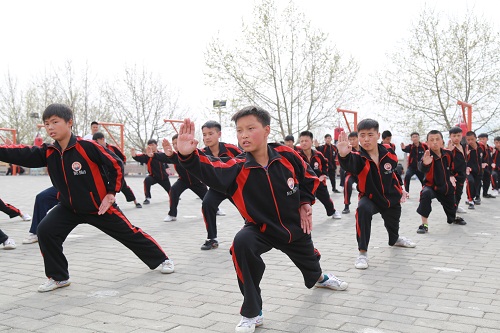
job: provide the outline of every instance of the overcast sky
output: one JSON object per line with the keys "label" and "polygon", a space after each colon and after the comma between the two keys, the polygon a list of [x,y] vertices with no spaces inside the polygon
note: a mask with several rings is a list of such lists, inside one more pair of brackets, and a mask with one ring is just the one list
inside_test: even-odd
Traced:
{"label": "overcast sky", "polygon": [[[175,88],[183,94],[184,103],[192,110],[209,109],[213,100],[229,96],[216,96],[210,87],[203,87],[204,52],[209,41],[218,33],[229,42],[239,35],[242,20],[249,21],[252,17],[253,1],[216,0],[204,1],[170,1],[158,0],[126,1],[77,1],[32,0],[28,1],[0,1],[0,29],[1,33],[0,74],[4,74],[8,71],[22,80],[41,72],[52,63],[59,65],[71,58],[78,67],[86,62],[100,76],[105,77],[118,74],[128,64],[144,65],[151,71],[160,73]],[[383,65],[386,53],[394,50],[401,39],[407,37],[409,29],[421,10],[426,5],[451,15],[462,15],[473,7],[476,14],[493,23],[500,10],[499,1],[438,0],[434,1],[371,1],[295,0],[296,4],[317,27],[330,34],[331,39],[342,53],[354,56],[360,64],[363,75],[368,74]]]}

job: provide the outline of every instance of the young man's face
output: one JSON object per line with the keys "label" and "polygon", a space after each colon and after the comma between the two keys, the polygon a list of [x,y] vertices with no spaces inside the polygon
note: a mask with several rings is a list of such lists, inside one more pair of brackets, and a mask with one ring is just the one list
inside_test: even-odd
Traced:
{"label": "young man's face", "polygon": [[332,138],[333,137],[329,136],[325,138],[325,144],[331,144],[332,140]]}
{"label": "young man's face", "polygon": [[63,140],[67,138],[71,135],[71,130],[73,123],[72,119],[67,122],[64,119],[54,115],[44,121],[45,128],[48,135],[53,139],[57,141]]}
{"label": "young man's face", "polygon": [[219,144],[219,140],[221,136],[221,132],[215,127],[211,128],[205,127],[202,129],[203,137],[203,141],[205,145],[206,146],[210,148],[213,147],[217,146]]}
{"label": "young man's face", "polygon": [[440,151],[440,150],[443,146],[444,143],[442,138],[440,134],[429,134],[427,138],[427,144],[432,151],[436,153]]}
{"label": "young man's face", "polygon": [[411,136],[411,140],[413,144],[417,145],[418,144],[420,140],[419,135],[415,134]]}
{"label": "young man's face", "polygon": [[379,149],[378,148],[378,141],[380,138],[380,133],[378,132],[374,129],[364,129],[360,131],[358,131],[358,135],[359,143],[367,152],[374,152]]}
{"label": "young man's face", "polygon": [[309,136],[303,135],[305,136],[300,136],[299,139],[300,146],[302,150],[310,150],[312,146],[312,140]]}
{"label": "young man's face", "polygon": [[348,137],[348,140],[352,147],[357,148],[359,145],[359,141],[358,137],[354,136],[350,137]]}
{"label": "young man's face", "polygon": [[496,140],[495,139],[494,144],[496,149],[499,150],[500,150],[500,141]]}
{"label": "young man's face", "polygon": [[177,139],[173,139],[172,141],[172,145],[175,151],[177,151]]}
{"label": "young man's face", "polygon": [[456,145],[460,144],[460,143],[462,139],[462,132],[458,133],[456,133],[450,134],[450,139],[453,144]]}
{"label": "young man's face", "polygon": [[270,125],[264,126],[259,122],[257,117],[253,115],[250,115],[241,117],[237,120],[236,125],[237,136],[238,142],[245,152],[260,152],[267,149],[267,142],[268,136],[270,132]]}
{"label": "young man's face", "polygon": [[285,145],[293,149],[294,147],[294,141],[290,140],[285,140],[284,143],[285,141]]}
{"label": "young man's face", "polygon": [[476,136],[472,135],[468,135],[470,136],[466,136],[466,140],[467,144],[468,144],[475,148],[477,144],[477,143],[476,139],[477,140]]}
{"label": "young man's face", "polygon": [[482,138],[478,138],[479,141],[485,145],[487,145],[488,141],[488,138],[484,137],[480,137]]}
{"label": "young man's face", "polygon": [[152,143],[151,144],[147,144],[149,145],[147,146],[151,148],[153,153],[154,153],[158,152],[157,145],[158,144]]}
{"label": "young man's face", "polygon": [[95,124],[94,124],[92,125],[91,126],[91,133],[94,134],[99,131],[99,125]]}
{"label": "young man's face", "polygon": [[104,147],[106,147],[106,142],[105,138],[99,138],[101,139],[97,139],[96,142],[100,145]]}
{"label": "young man's face", "polygon": [[391,142],[392,137],[387,137],[381,141],[383,142],[381,143],[386,144],[390,144]]}

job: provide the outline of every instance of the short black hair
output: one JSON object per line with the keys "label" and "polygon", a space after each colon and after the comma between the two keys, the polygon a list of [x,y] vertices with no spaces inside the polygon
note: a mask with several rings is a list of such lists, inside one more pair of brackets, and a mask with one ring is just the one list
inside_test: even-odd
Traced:
{"label": "short black hair", "polygon": [[427,135],[427,139],[428,141],[429,135],[433,135],[438,134],[440,135],[441,139],[443,139],[443,136],[441,132],[437,130],[432,130],[428,132]]}
{"label": "short black hair", "polygon": [[313,137],[313,133],[309,131],[305,130],[307,131],[302,131],[299,136],[299,137],[306,136],[310,137],[311,139],[315,138]]}
{"label": "short black hair", "polygon": [[382,137],[382,139],[384,139],[388,137],[392,137],[392,133],[388,130],[384,130],[386,131],[383,131],[381,135]]}
{"label": "short black hair", "polygon": [[474,131],[468,131],[466,134],[466,136],[472,136],[476,137],[476,135]]}
{"label": "short black hair", "polygon": [[488,134],[486,133],[482,133],[478,135],[478,138],[488,138]]}
{"label": "short black hair", "polygon": [[174,134],[176,135],[173,135],[171,139],[172,141],[178,139],[178,134]]}
{"label": "short black hair", "polygon": [[373,119],[367,118],[368,119],[364,119],[359,122],[357,128],[358,132],[362,130],[368,130],[373,129],[378,132],[379,130],[379,122]]}
{"label": "short black hair", "polygon": [[332,135],[330,134],[326,134],[324,137],[325,139],[330,137],[331,139]]}
{"label": "short black hair", "polygon": [[420,136],[418,132],[412,132],[410,135],[411,138],[414,134],[415,135]]}
{"label": "short black hair", "polygon": [[42,117],[42,121],[45,121],[54,116],[61,118],[65,120],[65,122],[68,122],[73,119],[73,112],[70,107],[64,104],[63,104],[53,103],[55,104],[50,104],[44,111]]}
{"label": "short black hair", "polygon": [[96,132],[95,134],[94,132],[92,139],[95,140],[102,139],[104,138],[104,134],[101,132]]}
{"label": "short black hair", "polygon": [[449,134],[453,134],[462,133],[463,131],[460,127],[456,126],[451,128],[450,127]]}
{"label": "short black hair", "polygon": [[500,141],[500,136],[496,136],[494,139],[494,141]]}
{"label": "short black hair", "polygon": [[284,139],[284,141],[292,141],[294,142],[295,140],[293,135],[287,135]]}
{"label": "short black hair", "polygon": [[358,137],[358,133],[357,131],[353,131],[348,134],[348,138],[353,137]]}
{"label": "short black hair", "polygon": [[99,125],[97,121],[92,121],[91,123],[91,127],[93,125]]}
{"label": "short black hair", "polygon": [[148,145],[153,144],[157,144],[157,140],[153,139],[149,139],[147,142]]}
{"label": "short black hair", "polygon": [[205,128],[215,128],[219,131],[221,131],[221,126],[219,122],[212,120],[210,120],[206,122],[202,125],[202,131]]}
{"label": "short black hair", "polygon": [[232,116],[231,120],[237,123],[238,120],[243,117],[252,115],[256,117],[259,122],[265,127],[270,125],[271,119],[269,112],[258,106],[247,106],[238,111]]}

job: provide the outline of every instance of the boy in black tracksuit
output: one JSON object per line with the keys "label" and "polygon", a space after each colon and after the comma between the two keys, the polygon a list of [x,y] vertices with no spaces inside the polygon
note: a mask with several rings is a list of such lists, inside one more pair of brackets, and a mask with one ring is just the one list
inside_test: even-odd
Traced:
{"label": "boy in black tracksuit", "polygon": [[417,175],[417,176],[423,187],[424,183],[424,175],[418,169],[417,165],[424,153],[428,148],[427,144],[420,142],[419,133],[413,132],[410,136],[413,144],[405,145],[401,142],[401,148],[403,152],[408,153],[408,161],[406,173],[404,179],[404,186],[408,196],[410,186],[410,182],[413,175]]}
{"label": "boy in black tracksuit", "polygon": [[480,142],[478,142],[475,132],[471,131],[466,133],[466,139],[467,143],[465,156],[467,164],[467,193],[469,209],[475,209],[475,205],[481,205],[480,193],[483,174],[483,170],[488,164],[488,154],[484,145]]}
{"label": "boy in black tracksuit", "polygon": [[164,153],[160,152],[154,153],[148,151],[148,156],[152,157],[164,163],[169,163],[173,164],[178,175],[177,181],[172,185],[170,193],[170,210],[164,220],[166,222],[176,221],[178,202],[179,204],[180,195],[187,189],[191,189],[202,201],[208,190],[207,186],[198,179],[190,175],[180,164],[178,159],[178,155],[174,149],[176,150],[178,133],[172,137],[172,145],[164,138],[162,145],[163,145]]}
{"label": "boy in black tracksuit", "polygon": [[[95,132],[92,139],[102,146],[108,149],[112,152],[122,161],[125,166],[126,163],[126,157],[117,146],[111,145],[107,143],[103,133],[99,132]],[[136,208],[142,208],[142,205],[136,201],[136,198],[132,190],[126,182],[125,178],[123,178],[123,183],[121,188],[121,192],[125,195],[127,202],[134,202]]]}
{"label": "boy in black tracksuit", "polygon": [[325,144],[323,145],[319,145],[318,141],[314,139],[314,143],[316,150],[322,153],[328,161],[328,176],[330,180],[332,188],[332,193],[341,193],[336,187],[336,177],[337,161],[337,157],[338,153],[337,148],[332,142],[332,138],[331,134],[327,134],[324,136]]}
{"label": "boy in black tracksuit", "polygon": [[491,175],[492,181],[492,193],[494,197],[498,196],[499,188],[499,184],[500,162],[500,136],[498,136],[494,138],[495,149],[494,147],[493,153],[491,157],[492,177]]}
{"label": "boy in black tracksuit", "polygon": [[[143,204],[150,204],[151,194],[151,186],[155,184],[160,184],[165,190],[168,194],[170,191],[171,185],[169,180],[169,176],[166,170],[169,166],[158,160],[155,160],[145,154],[136,154],[135,149],[131,149],[131,154],[133,159],[139,162],[147,165],[148,175],[144,180],[144,189],[145,199]],[[148,142],[148,146],[154,153],[158,152],[157,147],[157,141],[151,138]]]}
{"label": "boy in black tracksuit", "polygon": [[[226,214],[218,208],[221,202],[229,197],[225,194],[210,188],[202,201],[202,212],[207,232],[207,238],[205,242],[201,247],[202,250],[207,250],[216,249],[218,246],[216,216]],[[208,121],[202,125],[203,140],[206,147],[203,150],[205,155],[223,158],[232,158],[238,155],[242,152],[237,146],[228,143],[220,142],[221,132],[221,125],[215,121]]]}
{"label": "boy in black tracksuit", "polygon": [[339,290],[347,289],[347,283],[338,279],[332,275],[324,275],[319,264],[319,253],[314,247],[310,233],[312,225],[312,209],[311,205],[314,201],[314,192],[319,184],[318,178],[297,153],[284,145],[266,143],[270,132],[270,116],[268,112],[259,107],[250,106],[238,111],[232,118],[236,124],[238,141],[246,154],[225,161],[207,155],[196,149],[197,142],[194,138],[194,125],[189,119],[185,120],[179,132],[178,145],[179,159],[185,168],[208,185],[232,197],[240,213],[245,219],[245,225],[235,236],[231,251],[240,289],[244,297],[241,313],[243,317],[236,328],[236,332],[254,332],[255,326],[262,325],[262,299],[259,285],[265,269],[261,256],[273,248],[278,249],[287,254],[303,274],[306,287],[310,288],[314,285]]}
{"label": "boy in black tracksuit", "polygon": [[420,201],[416,212],[421,215],[422,223],[416,232],[423,234],[428,232],[428,218],[431,212],[431,205],[432,199],[436,198],[441,204],[447,217],[447,223],[463,225],[467,223],[461,218],[456,216],[455,191],[456,180],[454,174],[456,173],[452,151],[441,148],[444,144],[441,131],[433,130],[427,134],[427,144],[430,149],[426,151],[418,164],[419,171],[425,174],[424,185],[420,193]]}
{"label": "boy in black tracksuit", "polygon": [[465,153],[466,149],[464,144],[462,144],[462,135],[463,133],[461,127],[455,126],[457,127],[452,127],[449,131],[450,140],[448,144],[448,148],[452,153],[454,168],[455,172],[454,176],[456,181],[455,192],[455,201],[456,209],[457,213],[465,213],[466,211],[459,206],[463,192],[464,185],[466,180],[466,171],[467,167],[465,157]]}
{"label": "boy in black tracksuit", "polygon": [[357,125],[360,148],[360,152],[351,152],[352,148],[348,141],[346,133],[341,133],[337,146],[339,153],[339,160],[342,167],[347,171],[358,176],[358,181],[359,200],[356,212],[356,236],[358,244],[359,254],[354,266],[359,269],[368,269],[367,251],[370,238],[372,217],[376,213],[381,213],[389,238],[388,244],[392,246],[409,247],[415,247],[415,243],[405,237],[399,237],[399,227],[401,212],[400,202],[404,202],[406,194],[401,187],[401,180],[399,175],[396,171],[398,160],[397,156],[389,145],[377,144],[380,137],[378,122],[372,119],[364,119]]}
{"label": "boy in black tracksuit", "polygon": [[322,204],[324,205],[327,215],[335,219],[341,219],[341,214],[335,210],[333,201],[331,200],[326,183],[329,165],[327,160],[322,153],[311,149],[313,141],[313,134],[309,131],[302,131],[299,137],[301,149],[299,154],[304,160],[313,170],[320,181],[318,188],[315,194]]}
{"label": "boy in black tracksuit", "polygon": [[115,203],[115,193],[120,190],[123,176],[123,167],[120,161],[109,153],[105,148],[92,141],[84,140],[72,134],[73,116],[72,110],[68,106],[61,104],[51,104],[45,110],[42,117],[48,135],[56,141],[52,144],[44,144],[40,147],[23,145],[0,147],[0,160],[6,161],[29,167],[47,167],[52,183],[59,192],[59,203],[46,215],[38,226],[37,235],[48,281],[38,288],[39,293],[49,291],[69,285],[68,263],[63,253],[63,242],[71,231],[81,223],[89,223],[119,241],[131,250],[151,269],[161,266],[161,273],[172,273],[174,269],[173,263],[152,237],[130,223]]}
{"label": "boy in black tracksuit", "polygon": [[483,170],[482,186],[483,192],[483,198],[494,198],[496,197],[488,192],[490,187],[492,170],[491,166],[492,160],[492,156],[494,152],[494,148],[488,145],[488,133],[482,133],[478,135],[479,141],[484,145],[487,157],[487,164]]}

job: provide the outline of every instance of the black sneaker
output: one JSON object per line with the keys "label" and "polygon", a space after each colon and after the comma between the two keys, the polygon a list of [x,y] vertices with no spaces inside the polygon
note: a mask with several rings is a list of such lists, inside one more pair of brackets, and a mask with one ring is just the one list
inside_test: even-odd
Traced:
{"label": "black sneaker", "polygon": [[148,198],[146,198],[143,203],[145,205],[150,204],[150,202]]}
{"label": "black sneaker", "polygon": [[201,247],[201,250],[209,250],[218,248],[218,241],[214,239],[209,239],[211,240],[207,240]]}
{"label": "black sneaker", "polygon": [[467,224],[465,220],[462,218],[457,216],[453,222],[453,224],[464,225],[466,225]]}
{"label": "black sneaker", "polygon": [[417,232],[417,233],[422,234],[424,234],[428,232],[428,225],[424,224],[422,224],[418,227]]}
{"label": "black sneaker", "polygon": [[139,203],[137,203],[135,204],[136,208],[142,208],[142,205]]}
{"label": "black sneaker", "polygon": [[483,198],[494,198],[496,197],[488,193],[487,194],[483,194]]}
{"label": "black sneaker", "polygon": [[349,214],[350,212],[349,208],[345,208],[342,212],[342,214]]}
{"label": "black sneaker", "polygon": [[340,190],[335,189],[334,188],[333,193],[343,193],[339,191]]}
{"label": "black sneaker", "polygon": [[468,206],[469,204],[468,209],[472,210],[475,209],[475,206],[473,202],[468,204]]}
{"label": "black sneaker", "polygon": [[481,199],[480,198],[476,198],[473,200],[475,205],[481,205]]}

